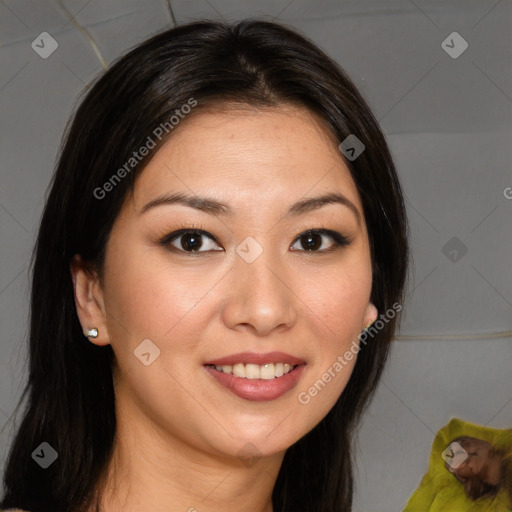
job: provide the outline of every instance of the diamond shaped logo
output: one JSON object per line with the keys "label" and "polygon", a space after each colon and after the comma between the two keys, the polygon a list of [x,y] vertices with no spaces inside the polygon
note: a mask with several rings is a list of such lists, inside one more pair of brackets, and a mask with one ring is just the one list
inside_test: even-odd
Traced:
{"label": "diamond shaped logo", "polygon": [[146,366],[151,365],[160,355],[160,349],[149,339],[145,339],[136,347],[134,351],[134,355]]}
{"label": "diamond shaped logo", "polygon": [[247,442],[243,447],[237,454],[238,457],[245,466],[250,467],[254,465],[262,456],[261,452],[258,449],[253,443]]}
{"label": "diamond shaped logo", "polygon": [[456,442],[452,442],[441,454],[442,457],[449,466],[453,470],[457,469],[467,458],[468,454],[460,444]]}
{"label": "diamond shaped logo", "polygon": [[41,58],[46,59],[52,55],[58,48],[58,44],[56,40],[47,32],[43,32],[37,36],[31,44],[32,49],[37,53],[38,53]]}
{"label": "diamond shaped logo", "polygon": [[452,237],[442,248],[442,252],[452,263],[456,263],[462,259],[468,251],[467,246],[457,237]]}
{"label": "diamond shaped logo", "polygon": [[349,161],[353,161],[365,150],[365,146],[361,140],[354,134],[351,134],[343,140],[339,145],[339,149],[342,153]]}
{"label": "diamond shaped logo", "polygon": [[461,56],[464,51],[468,48],[468,43],[460,34],[456,32],[452,32],[441,44],[441,46],[446,53],[453,59],[456,59]]}
{"label": "diamond shaped logo", "polygon": [[237,254],[249,264],[253,262],[262,254],[263,250],[262,246],[252,237],[248,236],[237,246],[236,250]]}
{"label": "diamond shaped logo", "polygon": [[39,464],[41,468],[46,469],[58,458],[58,454],[49,443],[43,442],[32,452],[31,456],[35,462]]}

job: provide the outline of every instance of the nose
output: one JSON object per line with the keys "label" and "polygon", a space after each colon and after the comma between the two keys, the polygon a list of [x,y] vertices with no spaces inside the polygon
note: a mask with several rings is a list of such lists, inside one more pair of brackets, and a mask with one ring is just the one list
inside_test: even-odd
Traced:
{"label": "nose", "polygon": [[267,336],[274,331],[283,331],[292,327],[297,320],[297,310],[300,300],[294,292],[293,278],[285,267],[285,263],[279,261],[279,257],[270,250],[264,250],[256,260],[249,263],[242,258],[237,258],[229,277],[227,297],[223,305],[222,316],[224,323],[228,328],[241,331],[246,330],[257,336]]}

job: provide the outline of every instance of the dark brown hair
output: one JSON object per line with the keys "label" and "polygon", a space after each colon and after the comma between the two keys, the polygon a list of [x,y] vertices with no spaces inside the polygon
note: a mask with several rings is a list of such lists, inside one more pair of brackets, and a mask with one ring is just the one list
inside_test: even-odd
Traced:
{"label": "dark brown hair", "polygon": [[[5,472],[5,493],[1,507],[19,507],[36,512],[81,512],[93,503],[94,493],[111,456],[116,424],[111,366],[114,355],[110,346],[99,347],[85,341],[76,313],[68,264],[77,253],[101,271],[106,243],[125,196],[133,187],[134,181],[167,137],[155,141],[157,146],[110,189],[107,198],[98,198],[97,192],[153,133],[192,98],[198,103],[194,111],[232,101],[258,107],[296,104],[323,118],[333,137],[340,143],[353,133],[366,147],[355,160],[345,159],[361,199],[370,242],[373,276],[371,300],[381,313],[401,302],[409,257],[406,216],[401,188],[386,141],[367,103],[341,68],[310,41],[290,29],[274,23],[246,20],[235,24],[207,21],[195,22],[167,30],[147,40],[116,61],[88,90],[67,128],[41,222],[32,263],[32,276],[28,382],[18,406],[27,398],[25,411],[10,451]],[[353,431],[378,384],[399,316],[389,319],[359,354],[351,378],[335,406],[317,426],[287,450],[272,495],[274,512],[350,512],[353,492],[352,457]],[[44,440],[58,451],[58,460],[44,470],[31,459],[32,451]]]}

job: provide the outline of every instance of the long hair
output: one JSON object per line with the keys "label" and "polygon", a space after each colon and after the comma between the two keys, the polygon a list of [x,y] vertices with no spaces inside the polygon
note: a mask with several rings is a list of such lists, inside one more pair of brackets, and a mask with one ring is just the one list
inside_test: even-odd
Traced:
{"label": "long hair", "polygon": [[[112,370],[113,352],[110,346],[98,347],[86,341],[77,317],[69,268],[72,257],[78,253],[101,273],[108,236],[126,195],[133,191],[134,181],[175,127],[170,119],[187,110],[182,106],[195,104],[191,116],[205,108],[235,102],[263,108],[291,104],[305,108],[321,117],[339,144],[353,133],[366,147],[356,159],[345,159],[361,198],[369,237],[373,275],[371,301],[383,313],[402,301],[409,257],[406,214],[401,188],[385,138],[365,100],[343,70],[310,41],[290,29],[274,23],[246,19],[236,24],[207,21],[194,22],[164,31],[130,50],[89,86],[65,132],[44,210],[31,264],[32,277],[30,317],[28,380],[18,406],[27,398],[27,404],[8,456],[4,478],[5,492],[1,507],[19,507],[36,512],[82,512],[94,503],[95,491],[111,457],[116,424]],[[318,425],[287,450],[272,494],[274,512],[350,512],[353,493],[352,456],[353,432],[379,381],[399,316],[392,315],[359,355],[349,382],[334,407]],[[46,441],[58,454],[57,460],[44,470],[32,459],[32,452]],[[133,165],[126,166],[135,151],[147,144],[150,137],[155,147]]]}

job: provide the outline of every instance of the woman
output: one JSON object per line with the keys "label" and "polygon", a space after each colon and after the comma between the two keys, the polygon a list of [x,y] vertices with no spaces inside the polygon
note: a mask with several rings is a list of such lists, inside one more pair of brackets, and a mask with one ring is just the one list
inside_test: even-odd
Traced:
{"label": "woman", "polygon": [[407,226],[401,189],[385,139],[366,102],[342,70],[312,43],[287,28],[269,22],[246,21],[233,25],[205,21],[180,26],[151,38],[120,59],[91,87],[69,126],[42,219],[34,256],[31,319],[28,406],[6,463],[4,506],[41,511],[198,510],[290,511],[350,511],[353,491],[351,436],[380,378],[401,307],[408,257]]}

